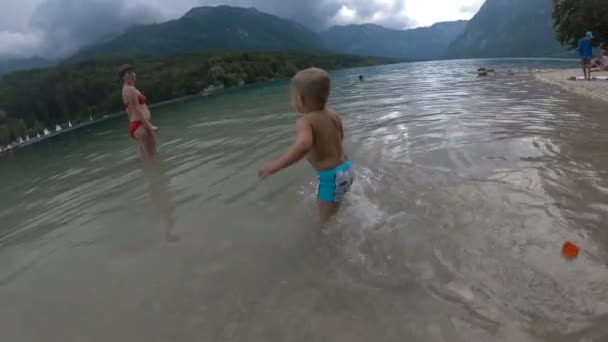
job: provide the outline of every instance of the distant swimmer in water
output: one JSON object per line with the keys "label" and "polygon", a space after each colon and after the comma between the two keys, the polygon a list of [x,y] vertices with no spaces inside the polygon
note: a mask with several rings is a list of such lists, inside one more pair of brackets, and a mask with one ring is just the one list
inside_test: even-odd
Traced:
{"label": "distant swimmer in water", "polygon": [[364,79],[363,75],[359,75],[359,81],[363,81]]}
{"label": "distant swimmer in water", "polygon": [[119,72],[119,76],[123,83],[122,90],[122,97],[129,119],[129,126],[128,131],[129,135],[138,145],[140,156],[142,160],[150,160],[157,154],[156,139],[156,133],[158,128],[151,123],[151,114],[147,106],[147,98],[134,86],[136,79],[136,75],[134,67],[128,64],[120,67]]}
{"label": "distant swimmer in water", "polygon": [[317,196],[321,222],[325,230],[329,227],[325,226],[337,213],[345,195],[350,189],[354,179],[351,163],[345,154],[343,143],[344,132],[341,119],[339,114],[327,108],[326,104],[330,94],[331,82],[328,73],[315,67],[300,72],[292,79],[291,86],[292,103],[296,111],[302,114],[296,123],[296,140],[283,156],[263,166],[259,172],[259,177],[264,178],[274,174],[292,165],[306,157],[311,165],[317,172],[319,184]]}

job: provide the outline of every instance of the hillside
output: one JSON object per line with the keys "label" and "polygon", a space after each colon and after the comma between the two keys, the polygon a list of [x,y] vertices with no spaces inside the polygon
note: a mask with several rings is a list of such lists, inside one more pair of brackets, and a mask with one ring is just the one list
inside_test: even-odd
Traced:
{"label": "hillside", "polygon": [[507,57],[550,57],[567,55],[567,50],[558,43],[552,21],[552,0],[487,0],[476,15],[471,19],[463,34],[451,44],[446,56],[452,58]]}
{"label": "hillside", "polygon": [[395,30],[372,24],[340,26],[333,27],[321,34],[326,45],[330,48],[341,53],[361,55],[382,56],[410,59],[430,59],[437,58],[443,55],[450,44],[463,33],[466,26],[466,21],[436,23],[432,26],[407,30]]}
{"label": "hillside", "polygon": [[158,24],[136,26],[119,36],[109,41],[86,48],[77,53],[75,58],[82,58],[115,54],[126,55],[165,55],[220,50],[293,51],[324,51],[325,47],[320,37],[300,24],[268,14],[260,12],[252,8],[239,8],[226,6],[202,7],[193,8],[182,17],[178,19]]}
{"label": "hillside", "polygon": [[20,58],[3,59],[5,60],[0,59],[0,76],[11,72],[20,70],[24,70],[47,67],[53,65],[55,62],[38,57],[32,57],[30,58],[26,58],[18,59]]}

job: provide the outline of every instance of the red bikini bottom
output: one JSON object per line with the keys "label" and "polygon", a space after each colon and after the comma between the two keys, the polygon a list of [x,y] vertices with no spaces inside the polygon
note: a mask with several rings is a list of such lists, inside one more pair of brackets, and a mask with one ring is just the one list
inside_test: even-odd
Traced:
{"label": "red bikini bottom", "polygon": [[144,124],[143,123],[143,122],[139,120],[135,121],[130,122],[128,132],[129,130],[129,136],[130,134],[131,138],[135,139],[134,134],[137,129]]}

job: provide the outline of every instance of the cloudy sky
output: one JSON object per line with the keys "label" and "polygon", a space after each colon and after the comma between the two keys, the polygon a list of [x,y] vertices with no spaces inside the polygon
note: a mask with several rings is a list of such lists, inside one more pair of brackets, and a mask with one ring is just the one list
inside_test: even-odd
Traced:
{"label": "cloudy sky", "polygon": [[53,58],[66,56],[82,46],[121,31],[132,24],[160,22],[181,16],[193,6],[226,4],[245,7],[255,7],[260,10],[296,20],[314,29],[337,24],[364,23],[375,23],[394,28],[407,28],[430,25],[436,22],[461,19],[470,19],[485,0],[0,0],[0,57],[23,57],[37,55]]}

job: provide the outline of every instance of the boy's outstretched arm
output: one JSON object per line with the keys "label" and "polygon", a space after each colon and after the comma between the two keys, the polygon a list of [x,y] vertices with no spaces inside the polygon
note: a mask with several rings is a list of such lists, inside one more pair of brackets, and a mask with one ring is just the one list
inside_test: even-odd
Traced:
{"label": "boy's outstretched arm", "polygon": [[297,121],[296,132],[296,140],[282,157],[264,165],[259,171],[258,175],[262,178],[269,176],[275,173],[294,164],[306,156],[312,147],[312,143],[313,143],[311,126],[305,118],[301,118]]}

